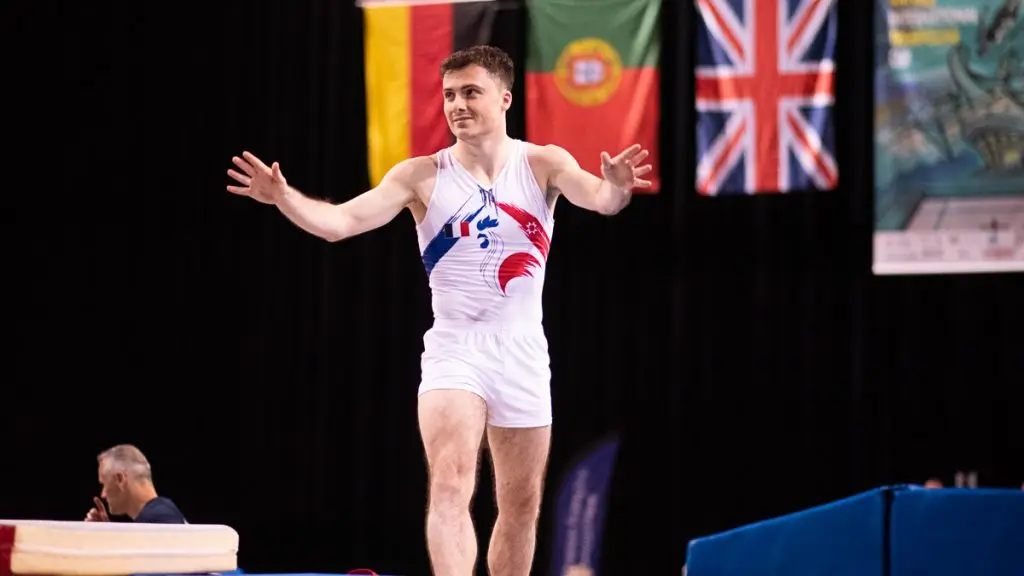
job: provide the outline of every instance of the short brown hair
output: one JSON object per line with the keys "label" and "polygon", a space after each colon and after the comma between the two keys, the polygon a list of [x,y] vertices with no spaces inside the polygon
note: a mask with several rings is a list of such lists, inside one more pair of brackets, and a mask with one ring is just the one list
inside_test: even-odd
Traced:
{"label": "short brown hair", "polygon": [[453,53],[445,59],[441,65],[440,70],[442,77],[450,72],[464,69],[472,65],[478,65],[504,84],[507,89],[511,90],[514,83],[514,65],[510,56],[499,48],[487,45],[477,45]]}

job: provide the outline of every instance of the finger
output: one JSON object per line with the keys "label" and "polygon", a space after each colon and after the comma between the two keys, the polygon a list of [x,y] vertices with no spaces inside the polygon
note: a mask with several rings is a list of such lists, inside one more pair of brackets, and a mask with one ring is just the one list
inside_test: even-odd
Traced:
{"label": "finger", "polygon": [[247,151],[243,152],[243,158],[251,164],[256,168],[262,170],[267,170],[268,168],[261,160],[251,153]]}
{"label": "finger", "polygon": [[254,168],[248,163],[242,159],[236,156],[232,158],[232,162],[237,166],[244,172],[251,177],[255,176],[256,172]]}
{"label": "finger", "polygon": [[272,173],[273,177],[277,180],[283,181],[285,180],[281,171],[279,163],[275,161],[272,165]]}
{"label": "finger", "polygon": [[603,165],[609,168],[612,164],[612,159],[607,151],[601,151],[601,160]]}
{"label": "finger", "polygon": [[647,180],[638,179],[634,179],[633,186],[638,187],[646,188],[652,186],[652,182]]}
{"label": "finger", "polygon": [[226,172],[229,176],[238,182],[246,186],[251,186],[251,178],[231,169]]}
{"label": "finger", "polygon": [[637,165],[649,156],[649,151],[645,149],[639,152],[633,156],[630,160],[633,165]]}
{"label": "finger", "polygon": [[629,147],[616,156],[613,161],[617,163],[636,154],[641,148],[640,144],[634,144]]}
{"label": "finger", "polygon": [[654,169],[651,165],[645,165],[635,168],[633,172],[634,176],[641,176],[650,172]]}
{"label": "finger", "polygon": [[94,497],[93,500],[97,511],[104,510],[105,510],[105,506],[102,500],[98,497]]}
{"label": "finger", "polygon": [[228,191],[234,194],[248,196],[250,188],[244,187],[232,186],[230,185],[226,187],[227,191]]}

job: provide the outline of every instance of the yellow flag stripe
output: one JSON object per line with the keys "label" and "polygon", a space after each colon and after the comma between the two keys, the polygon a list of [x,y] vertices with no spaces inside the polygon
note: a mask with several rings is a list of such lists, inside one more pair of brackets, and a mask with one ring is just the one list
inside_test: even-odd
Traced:
{"label": "yellow flag stripe", "polygon": [[410,6],[367,6],[363,8],[365,29],[365,74],[368,154],[370,183],[372,187],[378,185],[387,171],[410,154],[410,80]]}

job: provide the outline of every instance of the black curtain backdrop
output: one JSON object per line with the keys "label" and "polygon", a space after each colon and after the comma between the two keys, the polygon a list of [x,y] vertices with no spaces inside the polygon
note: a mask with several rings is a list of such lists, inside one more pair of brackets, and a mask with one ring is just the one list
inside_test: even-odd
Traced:
{"label": "black curtain backdrop", "polygon": [[[95,454],[113,443],[135,442],[151,457],[159,490],[177,501],[193,523],[226,523],[241,532],[241,566],[249,571],[335,571],[367,566],[385,574],[429,574],[423,536],[426,475],[414,416],[422,334],[431,322],[429,296],[408,213],[381,230],[332,246],[299,231],[272,208],[225,193],[230,156],[246,149],[280,164],[292,184],[311,194],[343,202],[367,188],[361,14],[348,0],[190,1],[161,3],[5,2],[4,37],[7,155],[9,335],[18,341],[0,399],[5,436],[0,517],[81,520],[96,493]],[[693,192],[691,4],[668,2],[665,8],[663,169],[666,190],[609,219],[560,204],[544,300],[554,379],[555,440],[535,573],[547,573],[555,481],[576,452],[608,432],[619,431],[624,442],[614,482],[604,550],[607,573],[672,574],[681,569],[688,539],[886,485],[978,469],[982,484],[1012,486],[1024,481],[1024,426],[1021,419],[1021,275],[878,278],[871,276],[871,11],[859,2],[841,2],[837,115],[842,186],[838,191],[735,199],[702,199]],[[523,63],[524,11],[510,3],[495,40]],[[484,550],[494,513],[486,468],[475,511]],[[522,81],[509,122],[513,136],[524,137]]]}

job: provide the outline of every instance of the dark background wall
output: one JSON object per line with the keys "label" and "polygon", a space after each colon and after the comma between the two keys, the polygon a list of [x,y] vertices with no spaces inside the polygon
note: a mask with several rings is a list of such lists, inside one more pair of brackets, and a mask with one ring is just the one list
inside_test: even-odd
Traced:
{"label": "dark background wall", "polygon": [[[430,324],[429,297],[408,214],[384,229],[332,246],[302,233],[272,209],[225,193],[230,156],[246,149],[281,164],[292,185],[341,202],[367,187],[360,14],[349,2],[263,0],[161,3],[7,2],[4,8],[7,241],[8,335],[16,340],[0,400],[5,437],[0,517],[81,519],[97,491],[94,454],[115,442],[136,442],[154,462],[158,489],[175,499],[193,522],[227,523],[241,532],[241,564],[250,571],[339,571],[364,565],[387,573],[428,574],[422,534],[426,476],[414,416],[422,333]],[[611,430],[625,439],[614,486],[604,560],[613,573],[674,573],[684,561],[686,539],[892,483],[976,469],[983,484],[1018,485],[1024,478],[1024,427],[1020,418],[1022,283],[1019,275],[876,278],[871,276],[870,12],[855,2],[842,2],[837,111],[842,186],[835,192],[732,199],[698,198],[693,191],[690,3],[665,6],[664,194],[636,199],[624,213],[609,219],[560,205],[545,300],[554,376],[555,437],[551,465],[553,483],[575,451]],[[509,7],[497,36],[522,63],[522,11]],[[490,527],[494,511],[485,471],[476,511],[479,526]],[[521,87],[510,123],[514,136],[523,136]],[[545,566],[551,517],[544,515],[538,566]]]}

